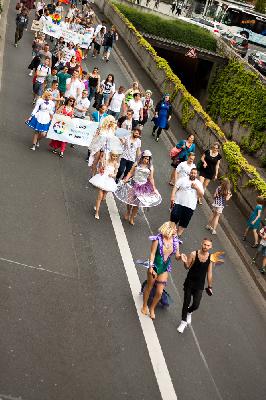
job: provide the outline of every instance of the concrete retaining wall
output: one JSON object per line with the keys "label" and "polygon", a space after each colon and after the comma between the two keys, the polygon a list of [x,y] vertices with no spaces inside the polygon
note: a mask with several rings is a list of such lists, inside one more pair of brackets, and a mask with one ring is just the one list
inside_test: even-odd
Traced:
{"label": "concrete retaining wall", "polygon": [[[119,14],[118,15],[107,0],[98,0],[96,4],[116,28],[119,34],[125,41],[140,63],[142,67],[153,81],[159,92],[173,92],[175,88],[173,83],[166,77],[164,70],[158,68],[156,63],[148,51],[144,47],[139,44],[135,33],[129,30]],[[216,132],[205,125],[204,117],[198,113],[190,105],[191,111],[195,112],[194,116],[187,125],[186,131],[195,135],[196,141],[201,149],[205,149],[209,147],[211,143],[217,141],[222,143],[223,139],[217,136]],[[244,187],[251,178],[244,172],[240,178],[239,178],[237,186],[237,201],[247,215],[256,203],[256,198],[257,194],[253,187],[248,189]],[[172,104],[174,113],[180,121],[182,120],[183,96],[182,92],[179,92]],[[224,156],[221,163],[221,170],[222,174],[226,173],[229,169]]]}

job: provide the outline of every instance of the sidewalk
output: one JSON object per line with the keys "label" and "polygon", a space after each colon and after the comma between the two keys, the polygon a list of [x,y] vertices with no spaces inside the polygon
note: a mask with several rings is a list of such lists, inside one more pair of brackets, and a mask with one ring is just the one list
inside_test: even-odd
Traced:
{"label": "sidewalk", "polygon": [[[247,218],[242,213],[235,202],[234,195],[225,208],[222,218],[220,218],[220,222],[226,234],[229,238],[258,287],[266,299],[266,278],[258,272],[256,267],[251,261],[257,249],[250,248],[254,241],[250,233],[246,242],[242,241],[243,233],[246,227]],[[121,62],[131,77],[132,81],[138,80],[143,88],[152,90],[153,94],[153,99],[155,103],[160,100],[160,94],[154,84],[144,71],[132,52],[128,47],[124,40],[120,37],[115,47],[116,53]],[[165,142],[169,149],[179,141],[188,135],[174,114],[171,121],[172,132],[170,129],[167,133],[167,139]],[[212,201],[212,196],[218,184],[214,182],[209,185],[205,198],[208,204],[211,205]],[[94,9],[97,13],[98,17],[104,18],[103,14],[94,5]],[[200,151],[197,147],[196,153],[198,160],[200,156]],[[258,258],[258,265],[261,265],[261,258]],[[170,161],[169,159],[169,175],[170,173]],[[173,127],[175,131],[173,133]]]}

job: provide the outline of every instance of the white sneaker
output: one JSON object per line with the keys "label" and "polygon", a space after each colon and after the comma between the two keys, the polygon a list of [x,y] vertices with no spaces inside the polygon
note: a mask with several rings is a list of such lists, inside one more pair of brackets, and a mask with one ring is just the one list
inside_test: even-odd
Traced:
{"label": "white sneaker", "polygon": [[33,72],[32,69],[28,75],[31,76],[33,75]]}
{"label": "white sneaker", "polygon": [[212,230],[212,227],[208,225],[207,224],[205,228],[208,230]]}
{"label": "white sneaker", "polygon": [[37,141],[36,146],[37,150],[38,149],[40,148],[40,144],[39,141]]}
{"label": "white sneaker", "polygon": [[185,329],[187,326],[187,322],[182,320],[178,328],[177,327],[177,331],[180,333],[183,333]]}
{"label": "white sneaker", "polygon": [[217,234],[215,230],[213,228],[212,233],[212,235],[216,235]]}
{"label": "white sneaker", "polygon": [[30,146],[30,150],[35,151],[36,150],[36,146],[34,145],[33,144],[31,148]]}
{"label": "white sneaker", "polygon": [[190,325],[192,321],[192,313],[188,313],[187,316],[187,324]]}

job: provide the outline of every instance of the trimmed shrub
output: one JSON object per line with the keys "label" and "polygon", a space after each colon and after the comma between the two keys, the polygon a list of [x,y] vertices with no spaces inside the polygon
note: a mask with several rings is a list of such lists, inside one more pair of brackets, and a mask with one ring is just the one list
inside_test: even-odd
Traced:
{"label": "trimmed shrub", "polygon": [[120,3],[114,3],[117,7],[128,19],[134,25],[137,30],[179,42],[184,44],[201,48],[215,52],[217,45],[216,38],[208,31],[198,26],[179,20],[168,20],[155,15],[141,12],[135,9]]}

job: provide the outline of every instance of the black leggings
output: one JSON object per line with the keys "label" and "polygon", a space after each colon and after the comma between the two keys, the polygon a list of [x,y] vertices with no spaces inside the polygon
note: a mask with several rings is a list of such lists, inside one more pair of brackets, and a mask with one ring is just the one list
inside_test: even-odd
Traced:
{"label": "black leggings", "polygon": [[155,124],[153,128],[153,133],[155,133],[157,129],[157,137],[159,137],[161,135],[162,131],[163,128],[157,127]]}
{"label": "black leggings", "polygon": [[[185,321],[187,320],[187,313],[191,313],[197,309],[199,308],[200,303],[202,296],[203,290],[199,289],[194,289],[190,287],[184,287],[184,298],[182,312],[182,320]],[[193,297],[193,301],[191,307],[190,305],[192,295]]]}
{"label": "black leggings", "polygon": [[119,168],[116,177],[116,182],[117,184],[122,175],[124,175],[125,178],[131,169],[134,163],[133,161],[127,160],[123,158],[121,158]]}

